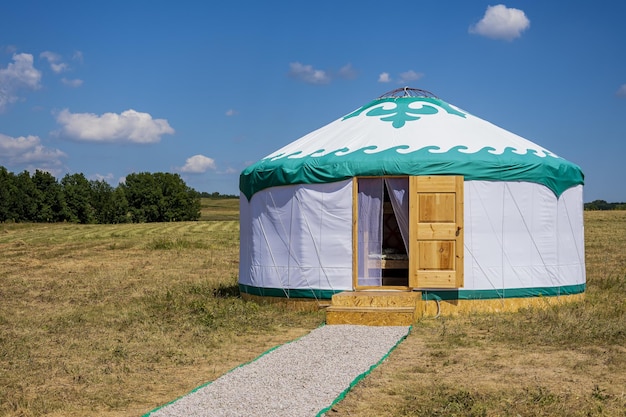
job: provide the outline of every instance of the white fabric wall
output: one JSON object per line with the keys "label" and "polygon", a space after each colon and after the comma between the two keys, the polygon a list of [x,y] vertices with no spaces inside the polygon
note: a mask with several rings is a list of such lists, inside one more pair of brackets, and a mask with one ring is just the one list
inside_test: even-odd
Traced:
{"label": "white fabric wall", "polygon": [[546,187],[534,183],[508,182],[466,181],[465,186],[464,207],[465,221],[465,281],[464,290],[493,290],[517,288],[534,288],[584,284],[585,279],[582,186],[577,186],[564,192],[559,199]]}
{"label": "white fabric wall", "polygon": [[[514,182],[465,181],[465,274],[463,291],[474,290],[494,290],[505,298],[507,289],[558,287],[585,283],[584,243],[582,186],[576,186],[564,192],[559,199],[545,186],[532,183]],[[256,193],[249,202],[241,195],[241,236],[240,283],[256,287],[274,288],[334,290],[352,290],[352,181],[348,180],[335,183],[275,187]]]}
{"label": "white fabric wall", "polygon": [[240,274],[239,283],[264,288],[311,289],[330,290],[352,290],[352,180],[334,183],[275,187],[255,193],[249,203],[244,195],[240,196],[241,235]]}

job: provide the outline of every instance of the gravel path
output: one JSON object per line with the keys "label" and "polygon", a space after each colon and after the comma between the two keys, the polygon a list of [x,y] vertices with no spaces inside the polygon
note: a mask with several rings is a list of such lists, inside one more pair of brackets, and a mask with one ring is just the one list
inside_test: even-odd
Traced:
{"label": "gravel path", "polygon": [[383,360],[387,355],[409,332],[410,327],[391,327],[344,325],[326,325],[314,330],[306,336],[272,350],[249,363],[234,369],[214,381],[167,405],[148,413],[143,417],[209,417],[274,416],[297,417],[310,417],[319,416],[339,399],[349,388]]}

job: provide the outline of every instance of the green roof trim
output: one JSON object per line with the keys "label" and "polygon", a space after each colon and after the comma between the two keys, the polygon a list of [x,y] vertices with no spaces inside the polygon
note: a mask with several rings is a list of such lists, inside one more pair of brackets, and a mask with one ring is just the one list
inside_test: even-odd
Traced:
{"label": "green roof trim", "polygon": [[349,149],[343,148],[322,156],[310,156],[299,157],[292,155],[263,159],[244,170],[240,177],[240,190],[249,199],[257,192],[270,187],[293,184],[314,184],[334,182],[357,176],[413,175],[462,175],[468,180],[532,182],[545,185],[558,197],[567,189],[580,184],[584,184],[584,175],[577,165],[559,157],[550,155],[539,156],[533,152],[521,154],[508,147],[500,154],[495,153],[494,148],[486,147],[474,153],[465,153],[466,146],[455,146],[447,152],[437,153],[440,148],[436,146],[429,146],[412,152],[402,153],[409,146],[399,146],[376,152],[376,146],[369,146],[347,153]]}

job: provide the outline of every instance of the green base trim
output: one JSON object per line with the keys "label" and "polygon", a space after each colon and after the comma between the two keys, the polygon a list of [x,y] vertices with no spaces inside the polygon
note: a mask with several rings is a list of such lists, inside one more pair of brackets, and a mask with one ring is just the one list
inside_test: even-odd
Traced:
{"label": "green base trim", "polygon": [[317,299],[331,299],[334,294],[346,291],[347,290],[331,290],[309,289],[295,289],[265,288],[246,285],[239,283],[239,289],[241,293],[265,297],[294,298]]}
{"label": "green base trim", "polygon": [[[564,295],[571,295],[583,293],[587,289],[587,284],[575,284],[555,287],[508,288],[495,290],[466,290],[462,289],[454,290],[421,290],[422,294],[422,300],[426,301],[431,300],[448,301],[453,300],[491,300],[505,298],[557,297]],[[334,294],[351,290],[333,290],[274,288],[269,288],[255,287],[251,285],[239,284],[239,291],[246,294],[257,295],[263,297],[292,298],[303,298],[321,300],[330,300]]]}
{"label": "green base trim", "polygon": [[[451,300],[483,300],[492,299],[515,298],[549,297],[571,295],[582,293],[586,291],[586,283],[572,285],[553,287],[542,287],[520,288],[485,290],[465,290],[461,289],[447,290],[422,290],[422,300],[438,300],[442,301]],[[252,295],[267,297],[288,298],[321,299],[331,299],[334,294],[352,290],[330,290],[308,289],[293,289],[265,288],[239,284],[240,292]]]}
{"label": "green base trim", "polygon": [[412,330],[412,326],[410,326],[406,334],[397,341],[397,342],[378,362],[373,365],[366,371],[356,377],[349,385],[345,390],[341,392],[339,396],[327,407],[321,410],[315,417],[320,417],[332,409],[332,407],[344,399],[347,394],[351,389],[368,375],[383,362],[400,343],[406,339]]}
{"label": "green base trim", "polygon": [[585,292],[586,283],[573,285],[553,287],[517,288],[493,290],[422,290],[422,300],[437,300],[441,301],[458,300],[483,300],[492,299],[515,298],[549,297],[571,295],[577,294]]}

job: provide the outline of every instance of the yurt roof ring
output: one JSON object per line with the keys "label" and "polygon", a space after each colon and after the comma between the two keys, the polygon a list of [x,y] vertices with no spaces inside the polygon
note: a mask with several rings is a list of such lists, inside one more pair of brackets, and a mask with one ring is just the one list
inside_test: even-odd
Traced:
{"label": "yurt roof ring", "polygon": [[414,97],[425,97],[439,99],[436,95],[428,91],[420,89],[407,87],[403,87],[388,92],[377,98],[380,99],[391,98]]}

